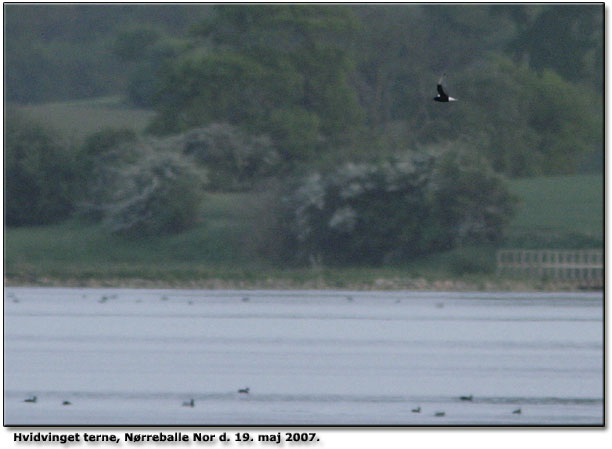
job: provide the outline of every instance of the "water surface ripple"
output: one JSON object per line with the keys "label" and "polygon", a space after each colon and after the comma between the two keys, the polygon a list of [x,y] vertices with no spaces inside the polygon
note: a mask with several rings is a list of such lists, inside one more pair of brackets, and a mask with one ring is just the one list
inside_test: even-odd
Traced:
{"label": "water surface ripple", "polygon": [[[476,293],[307,291],[230,291],[44,288],[7,287],[4,296],[4,425],[392,425],[409,426],[436,425],[603,425],[603,298],[601,293]],[[36,396],[36,403],[25,403],[24,398]],[[193,398],[195,407],[182,406]],[[248,395],[237,391],[249,386]]]}

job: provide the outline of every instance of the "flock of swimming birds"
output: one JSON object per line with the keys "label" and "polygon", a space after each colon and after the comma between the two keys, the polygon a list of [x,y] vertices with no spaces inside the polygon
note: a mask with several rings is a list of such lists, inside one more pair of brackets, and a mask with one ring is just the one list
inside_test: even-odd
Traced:
{"label": "flock of swimming birds", "polygon": [[[451,97],[446,96],[447,99],[437,99],[441,97],[444,98],[445,94],[441,86],[441,85],[444,74],[438,85],[439,96],[433,99],[437,101],[456,101]],[[248,387],[237,389],[237,393],[241,395],[246,395],[250,394],[250,388]],[[195,401],[192,397],[189,401],[184,401],[181,406],[188,407],[195,407]],[[110,299],[115,299],[118,295],[113,295],[111,296],[103,296],[98,302],[103,303]],[[24,402],[29,403],[36,403],[38,398],[34,394],[34,396],[24,399]],[[467,396],[460,396],[459,401],[473,401],[473,395]],[[435,417],[442,417],[446,416],[445,411],[436,411],[434,414]],[[421,413],[422,409],[420,405],[418,407],[411,409],[411,413]],[[521,407],[512,411],[512,414],[521,414],[522,412]],[[68,406],[73,404],[70,401],[64,400],[61,405]],[[247,296],[242,297],[242,302],[247,302],[251,299]],[[346,296],[347,301],[352,302],[353,300],[353,296]],[[162,300],[166,301],[170,298],[166,296],[162,296]],[[13,298],[13,302],[18,302],[17,298]],[[441,307],[438,303],[435,307]]]}
{"label": "flock of swimming birds", "polygon": [[[184,401],[182,404],[183,407],[195,407],[195,401],[192,397],[189,401]],[[237,394],[243,394],[247,395],[251,392],[249,386],[244,388],[238,389]],[[465,401],[473,401],[473,394],[468,396],[460,396],[458,400]],[[25,399],[24,402],[29,403],[37,403],[37,396],[33,396]],[[436,411],[434,414],[435,417],[442,417],[446,416],[445,411]],[[419,406],[410,410],[413,413],[421,413],[423,407]],[[512,414],[521,414],[522,412],[521,407],[512,411]],[[72,405],[70,401],[63,401],[62,405],[66,406],[68,405]]]}

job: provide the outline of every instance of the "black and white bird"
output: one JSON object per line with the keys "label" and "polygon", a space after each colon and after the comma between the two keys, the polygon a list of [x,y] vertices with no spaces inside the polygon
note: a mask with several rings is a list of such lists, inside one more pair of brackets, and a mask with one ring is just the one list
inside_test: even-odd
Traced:
{"label": "black and white bird", "polygon": [[434,101],[443,102],[459,101],[457,99],[449,96],[444,90],[442,86],[443,79],[445,78],[446,74],[443,74],[438,82],[437,87],[438,94],[435,98],[434,96]]}

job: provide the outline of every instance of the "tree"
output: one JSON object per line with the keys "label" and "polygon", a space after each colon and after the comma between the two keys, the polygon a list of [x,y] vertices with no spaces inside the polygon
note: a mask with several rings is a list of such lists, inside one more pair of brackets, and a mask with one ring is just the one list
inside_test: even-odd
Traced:
{"label": "tree", "polygon": [[[118,58],[113,52],[116,35],[132,28],[147,28],[164,36],[179,36],[186,33],[190,24],[197,22],[208,15],[210,9],[209,5],[71,4],[40,4],[7,4],[4,9],[5,27],[4,39],[5,47],[5,83],[6,100],[21,103],[32,103],[119,94],[123,91],[133,68],[132,64]],[[140,52],[137,45],[133,49],[133,54]],[[137,44],[137,38],[131,42]]]}
{"label": "tree", "polygon": [[136,163],[136,153],[129,150],[136,146],[137,137],[134,131],[125,128],[123,129],[105,129],[87,137],[79,150],[77,165],[78,169],[80,189],[77,198],[77,212],[80,217],[95,221],[101,221],[104,217],[107,203],[118,178],[118,167],[128,163]]}
{"label": "tree", "polygon": [[286,247],[301,262],[312,260],[333,264],[379,264],[392,261],[405,261],[421,255],[453,248],[461,244],[485,243],[489,244],[501,241],[506,227],[514,212],[514,200],[508,192],[502,178],[491,170],[485,159],[459,149],[436,150],[405,155],[403,159],[379,164],[347,164],[326,175],[315,173],[303,179],[284,200],[285,208],[284,226],[287,234]]}
{"label": "tree", "polygon": [[163,32],[160,28],[147,25],[138,25],[129,27],[119,32],[112,45],[114,55],[120,59],[124,65],[127,76],[126,90],[129,101],[136,106],[149,109],[153,104],[158,82],[159,73],[166,64],[181,53],[188,44],[184,39],[174,38]]}
{"label": "tree", "polygon": [[[529,66],[540,72],[547,70],[553,70],[567,80],[588,85],[597,90],[601,89],[603,69],[603,31],[604,9],[602,4],[565,5],[543,6],[533,20],[525,20],[517,22],[521,28],[521,32],[507,44],[507,48],[518,58],[528,61]],[[527,7],[515,6],[520,10]]]}
{"label": "tree", "polygon": [[227,191],[245,190],[253,187],[256,182],[270,176],[277,169],[280,158],[267,136],[250,136],[235,126],[224,123],[215,123],[205,127],[193,129],[181,135],[172,138],[173,142],[177,142],[177,146],[182,147],[183,154],[190,156],[195,163],[208,171],[209,175],[208,189]]}
{"label": "tree", "polygon": [[118,165],[109,165],[101,169],[112,172],[108,178],[114,179],[112,188],[108,190],[106,200],[103,204],[104,216],[103,221],[111,232],[122,235],[148,237],[182,232],[196,224],[200,218],[200,205],[203,198],[203,185],[206,179],[203,171],[195,167],[178,152],[171,141],[162,141],[149,139],[123,145],[118,147],[118,151],[125,151],[125,147],[131,147],[130,151],[138,156],[134,162],[129,162]]}
{"label": "tree", "polygon": [[29,120],[13,109],[7,109],[5,117],[5,219],[8,226],[36,225],[53,223],[69,217],[74,208],[74,199],[76,175],[75,153],[55,132]]}
{"label": "tree", "polygon": [[438,242],[437,247],[451,248],[459,245],[479,243],[493,243],[500,242],[515,210],[516,200],[509,192],[504,183],[504,179],[493,171],[490,165],[484,157],[464,148],[449,151],[443,151],[438,157],[431,175],[428,187],[428,202],[431,206],[431,213],[437,226],[433,228],[439,234],[431,237]]}
{"label": "tree", "polygon": [[349,8],[307,5],[215,6],[216,16],[198,27],[199,36],[191,51],[186,52],[164,71],[155,105],[159,116],[151,128],[158,133],[178,132],[213,122],[226,122],[254,133],[264,133],[270,136],[288,163],[310,160],[324,149],[321,142],[340,144],[350,139],[351,134],[362,122],[362,112],[349,80],[352,68],[352,60],[344,44],[354,24]]}
{"label": "tree", "polygon": [[454,125],[445,136],[449,140],[458,140],[482,152],[490,161],[494,169],[511,176],[570,173],[574,172],[583,155],[601,148],[602,140],[602,124],[600,111],[592,101],[592,93],[588,88],[570,83],[551,70],[545,70],[540,74],[521,63],[500,57],[491,59],[488,71],[476,66],[465,74],[456,84],[463,96],[463,103],[458,105],[453,115]]}

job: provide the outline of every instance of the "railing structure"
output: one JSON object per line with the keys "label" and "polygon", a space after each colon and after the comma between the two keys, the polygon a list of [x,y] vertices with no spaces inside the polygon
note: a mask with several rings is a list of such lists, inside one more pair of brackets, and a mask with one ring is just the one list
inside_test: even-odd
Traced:
{"label": "railing structure", "polygon": [[508,276],[537,278],[548,281],[556,281],[573,282],[580,286],[591,287],[602,287],[604,275],[602,250],[552,250],[548,249],[534,250],[513,249],[509,250],[499,250],[496,255],[497,261],[497,276]]}

